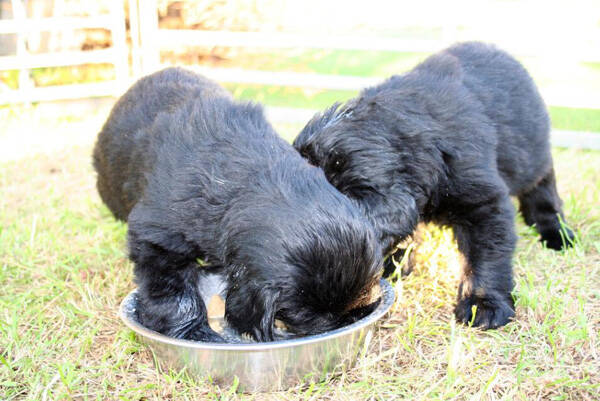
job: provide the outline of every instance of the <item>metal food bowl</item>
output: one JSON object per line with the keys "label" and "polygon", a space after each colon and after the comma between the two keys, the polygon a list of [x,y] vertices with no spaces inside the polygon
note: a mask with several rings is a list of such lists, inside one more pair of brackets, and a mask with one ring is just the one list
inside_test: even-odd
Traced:
{"label": "metal food bowl", "polygon": [[122,301],[119,314],[124,323],[136,333],[139,339],[150,347],[162,367],[179,370],[185,369],[190,375],[209,379],[220,385],[228,386],[234,383],[237,377],[239,391],[250,392],[283,390],[299,384],[320,381],[326,379],[329,373],[341,367],[350,367],[356,362],[367,338],[371,339],[374,323],[390,309],[395,299],[395,290],[386,280],[380,280],[381,302],[372,313],[348,326],[317,335],[264,343],[213,343],[184,340],[171,338],[147,328],[138,323],[136,311],[137,295],[135,289]]}

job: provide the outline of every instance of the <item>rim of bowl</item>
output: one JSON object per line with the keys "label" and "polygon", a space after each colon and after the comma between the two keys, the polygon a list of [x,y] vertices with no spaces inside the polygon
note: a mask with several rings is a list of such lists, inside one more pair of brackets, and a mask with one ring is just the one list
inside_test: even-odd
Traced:
{"label": "rim of bowl", "polygon": [[380,285],[382,294],[381,301],[377,307],[372,313],[357,321],[349,325],[324,333],[292,339],[269,342],[253,343],[221,343],[196,341],[172,338],[145,327],[132,318],[130,306],[132,299],[137,294],[137,288],[129,293],[122,301],[119,308],[119,316],[124,323],[132,330],[146,339],[150,339],[161,343],[173,345],[185,348],[232,351],[259,351],[280,348],[301,346],[307,344],[328,340],[351,333],[364,327],[366,327],[380,319],[392,306],[396,296],[394,287],[385,280],[381,278]]}

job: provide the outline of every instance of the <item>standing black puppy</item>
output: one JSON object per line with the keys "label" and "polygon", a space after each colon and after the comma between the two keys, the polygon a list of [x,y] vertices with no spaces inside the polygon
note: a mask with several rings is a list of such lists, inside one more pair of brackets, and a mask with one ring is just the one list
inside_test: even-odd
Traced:
{"label": "standing black puppy", "polygon": [[[292,147],[280,138],[266,120],[261,106],[236,102],[219,86],[193,73],[180,69],[170,68],[141,79],[118,101],[99,135],[94,152],[94,165],[98,174],[97,186],[102,198],[116,217],[127,221],[130,256],[135,264],[135,275],[139,290],[139,318],[145,326],[174,337],[206,341],[222,341],[208,326],[205,307],[198,289],[200,268],[219,272],[225,279],[226,320],[239,332],[249,334],[259,341],[272,341],[274,319],[281,319],[291,332],[300,335],[319,333],[348,323],[369,312],[375,305],[367,305],[371,287],[377,283],[381,261],[381,251],[371,226],[358,207],[329,183],[321,170],[308,164]],[[209,266],[198,266],[198,258],[204,259]]]}
{"label": "standing black puppy", "polygon": [[410,235],[419,221],[431,221],[452,227],[459,247],[466,260],[455,313],[459,321],[466,323],[472,320],[472,306],[478,306],[473,324],[487,329],[505,325],[514,315],[514,305],[511,295],[513,284],[511,259],[515,246],[514,213],[509,196],[515,194],[519,198],[521,210],[527,224],[535,225],[548,247],[559,250],[573,239],[572,231],[561,229],[561,202],[557,193],[549,142],[549,117],[542,99],[526,70],[510,55],[490,45],[464,42],[432,56],[406,74],[392,77],[378,86],[364,90],[360,95],[343,106],[336,105],[313,118],[296,139],[294,146],[313,164],[323,168],[330,182],[344,193],[359,201],[374,224],[385,251],[390,252],[396,243]]}

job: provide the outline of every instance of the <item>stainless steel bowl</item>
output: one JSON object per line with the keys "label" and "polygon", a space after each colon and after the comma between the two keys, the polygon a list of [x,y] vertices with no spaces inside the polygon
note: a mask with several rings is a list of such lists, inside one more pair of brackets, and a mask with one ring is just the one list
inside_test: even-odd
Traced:
{"label": "stainless steel bowl", "polygon": [[252,392],[259,391],[278,391],[294,386],[302,382],[306,383],[323,380],[334,370],[343,366],[348,367],[355,363],[359,356],[363,346],[367,346],[372,334],[374,323],[390,309],[395,299],[395,291],[387,281],[381,280],[380,284],[382,301],[371,314],[348,326],[322,334],[294,339],[264,343],[205,343],[171,338],[146,328],[136,321],[137,294],[135,290],[122,301],[120,308],[120,316],[124,323],[136,333],[139,339],[150,347],[162,367],[179,370],[185,368],[189,374],[210,379],[215,383],[228,386],[238,379],[238,391]]}

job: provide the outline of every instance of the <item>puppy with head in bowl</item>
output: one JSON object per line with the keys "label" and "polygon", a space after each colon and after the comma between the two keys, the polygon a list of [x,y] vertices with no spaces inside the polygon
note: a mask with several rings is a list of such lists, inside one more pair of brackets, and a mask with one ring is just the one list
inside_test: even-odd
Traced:
{"label": "puppy with head in bowl", "polygon": [[138,286],[138,318],[146,327],[173,337],[201,341],[222,342],[223,338],[209,327],[199,281],[203,272],[213,272],[221,277],[224,285],[225,319],[232,328],[259,341],[277,340],[274,325],[276,318],[284,323],[290,335],[301,336],[320,333],[346,325],[366,315],[376,307],[369,297],[381,274],[382,252],[371,225],[355,202],[341,193],[328,182],[322,170],[311,165],[273,131],[259,105],[236,101],[220,86],[194,73],[179,68],[169,68],[141,79],[119,99],[98,137],[93,156],[99,194],[116,218],[127,221],[129,254],[135,265],[135,279]]}
{"label": "puppy with head in bowl", "polygon": [[[523,66],[507,53],[487,44],[471,42],[456,45],[432,56],[404,75],[394,76],[377,86],[366,89],[356,98],[343,105],[338,104],[312,118],[293,144],[307,160],[323,169],[329,181],[341,191],[357,201],[375,226],[376,233],[386,254],[392,253],[398,243],[411,235],[419,222],[432,222],[451,227],[465,261],[455,314],[459,321],[488,329],[505,325],[514,316],[512,258],[515,247],[514,212],[510,196],[518,197],[521,212],[527,224],[535,226],[547,247],[558,250],[571,245],[574,234],[562,224],[563,214],[556,186],[549,140],[550,120],[545,106],[533,81]],[[387,275],[393,270],[393,263],[386,263]]]}

